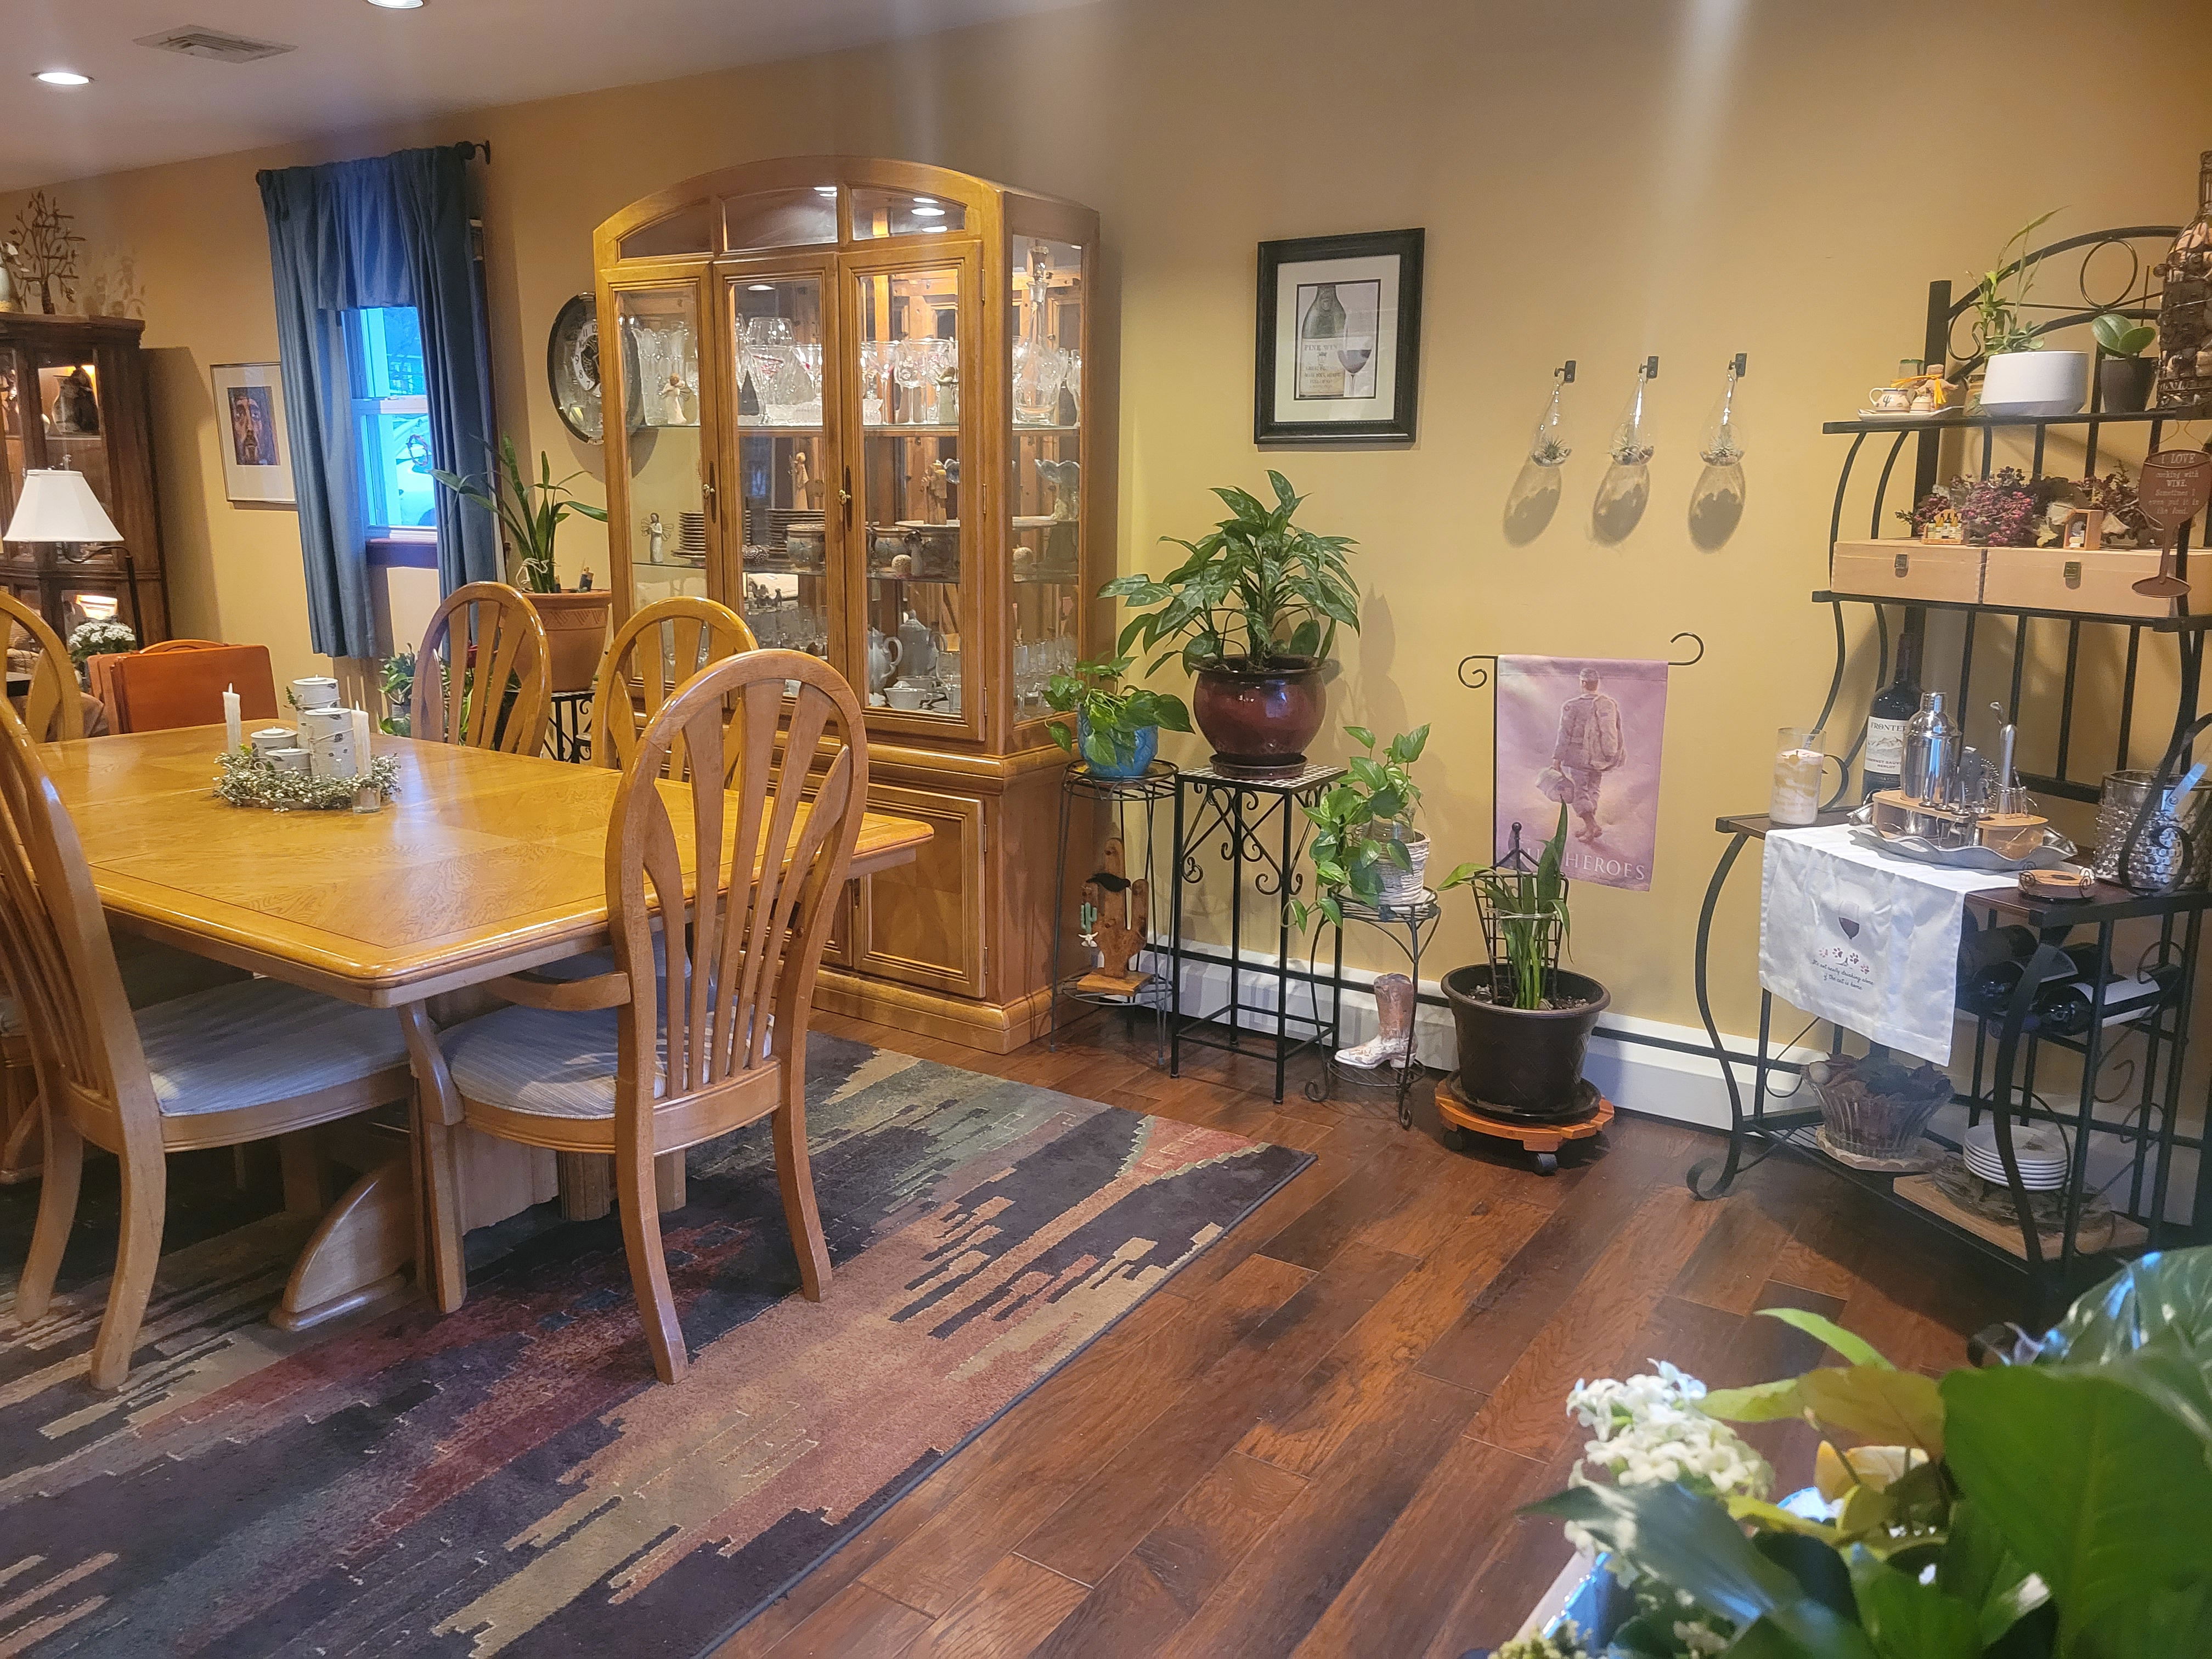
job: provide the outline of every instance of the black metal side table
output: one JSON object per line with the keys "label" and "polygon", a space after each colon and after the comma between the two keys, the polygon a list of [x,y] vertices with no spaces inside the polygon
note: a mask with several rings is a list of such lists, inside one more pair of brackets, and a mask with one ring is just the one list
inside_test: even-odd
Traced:
{"label": "black metal side table", "polygon": [[[1382,903],[1371,906],[1346,897],[1340,902],[1345,921],[1364,923],[1381,932],[1406,954],[1414,989],[1404,1048],[1395,1065],[1387,1064],[1369,1071],[1343,1064],[1331,1052],[1326,1073],[1328,1082],[1347,1081],[1362,1087],[1394,1089],[1401,1127],[1412,1127],[1411,1095],[1415,1083],[1425,1073],[1418,1058],[1418,1035],[1422,955],[1442,915],[1442,904],[1436,891],[1424,887],[1413,901],[1399,904]],[[1308,1097],[1319,1101],[1328,1091],[1322,1079],[1307,1085]]]}
{"label": "black metal side table", "polygon": [[590,727],[593,693],[591,689],[551,694],[548,726],[550,758],[579,764],[590,759]]}
{"label": "black metal side table", "polygon": [[[1115,1008],[1149,1010],[1154,1015],[1157,1063],[1166,1064],[1170,981],[1157,922],[1146,927],[1147,942],[1139,959],[1152,976],[1130,994],[1083,990],[1077,982],[1085,975],[1062,974],[1069,840],[1077,801],[1089,801],[1111,814],[1127,856],[1133,823],[1141,818],[1141,854],[1131,860],[1130,877],[1144,881],[1148,898],[1157,898],[1155,823],[1158,807],[1177,793],[1176,774],[1170,763],[1155,761],[1141,776],[1123,779],[1097,776],[1082,763],[1068,768],[1062,777],[1054,895],[1052,965],[1054,973],[1048,1050],[1056,1049],[1065,1006],[1073,1009]],[[1073,1012],[1066,1016],[1071,1021],[1085,1015]]]}
{"label": "black metal side table", "polygon": [[[1274,1070],[1273,1100],[1281,1102],[1289,1060],[1309,1049],[1334,1052],[1341,1018],[1342,933],[1335,928],[1330,966],[1320,970],[1316,952],[1303,969],[1292,964],[1292,932],[1284,903],[1304,885],[1298,867],[1310,827],[1302,811],[1345,772],[1338,766],[1310,765],[1299,773],[1261,780],[1225,775],[1211,766],[1178,773],[1175,806],[1175,885],[1170,933],[1170,1073],[1178,1076],[1182,1043],[1272,1058]],[[1183,940],[1184,889],[1203,880],[1202,850],[1218,835],[1218,856],[1229,866],[1230,924],[1226,952],[1194,947]],[[1248,872],[1253,894],[1275,911],[1277,949],[1272,967],[1248,962],[1241,937]],[[1228,969],[1228,1000],[1207,1012],[1185,1013],[1182,970],[1186,961]],[[1273,981],[1273,1008],[1246,1000],[1247,981],[1257,987]],[[1306,987],[1308,1012],[1298,1015],[1289,1007],[1293,986]],[[1247,1030],[1239,1017],[1249,1013],[1273,1021],[1273,1031]],[[1323,988],[1330,994],[1330,1013],[1324,1018],[1318,1010]]]}

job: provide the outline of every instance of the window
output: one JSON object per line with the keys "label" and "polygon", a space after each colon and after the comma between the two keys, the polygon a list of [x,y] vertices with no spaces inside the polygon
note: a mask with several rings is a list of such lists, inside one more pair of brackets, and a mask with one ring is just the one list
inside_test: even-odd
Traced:
{"label": "window", "polygon": [[345,328],[365,522],[371,538],[387,537],[396,531],[434,529],[437,520],[430,447],[430,428],[419,319],[413,307],[364,308],[347,313]]}

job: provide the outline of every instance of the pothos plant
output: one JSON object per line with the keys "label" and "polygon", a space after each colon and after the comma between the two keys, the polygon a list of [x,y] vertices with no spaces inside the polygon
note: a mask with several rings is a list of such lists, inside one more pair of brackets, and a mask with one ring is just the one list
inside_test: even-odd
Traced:
{"label": "pothos plant", "polygon": [[1140,732],[1152,726],[1184,733],[1192,730],[1188,709],[1180,698],[1140,687],[1116,690],[1116,684],[1127,673],[1133,659],[1125,656],[1110,660],[1077,664],[1071,672],[1053,673],[1047,684],[1044,700],[1053,710],[1078,716],[1074,726],[1060,720],[1048,723],[1048,732],[1062,749],[1102,769],[1129,765],[1135,758]]}
{"label": "pothos plant", "polygon": [[585,476],[581,470],[557,481],[551,477],[550,457],[541,451],[539,477],[532,483],[521,473],[511,437],[502,437],[487,473],[462,475],[434,467],[433,475],[445,488],[494,509],[499,520],[503,537],[515,561],[519,585],[532,592],[552,592],[560,591],[554,556],[558,529],[570,512],[605,524],[606,509],[576,501],[566,486],[576,477]]}
{"label": "pothos plant", "polygon": [[[1817,1659],[2178,1659],[2203,1655],[2212,1620],[2212,1551],[2205,1547],[2212,1501],[2212,1248],[2147,1255],[2085,1296],[2040,1342],[2022,1340],[2008,1364],[1934,1377],[1896,1368],[1867,1340],[1807,1311],[1761,1310],[1814,1336],[1844,1363],[1747,1388],[1706,1392],[1692,1380],[1664,1403],[1672,1420],[1645,1422],[1632,1400],[1627,1421],[1602,1427],[1589,1449],[1634,1454],[1597,1457],[1611,1484],[1586,1476],[1529,1511],[1565,1520],[1613,1553],[1636,1583],[1639,1612],[1603,1651],[1646,1659],[1717,1653]],[[1819,1432],[1814,1492],[1777,1504],[1756,1479],[1716,1478],[1714,1459],[1693,1452],[1734,1440],[1725,1423],[1806,1420]]]}
{"label": "pothos plant", "polygon": [[1293,927],[1302,929],[1316,915],[1340,927],[1344,897],[1371,906],[1382,896],[1385,866],[1407,872],[1413,868],[1407,842],[1413,838],[1413,818],[1422,795],[1409,770],[1423,752],[1431,726],[1424,725],[1413,732],[1393,736],[1379,757],[1375,753],[1376,736],[1367,728],[1348,725],[1343,728],[1365,752],[1347,762],[1347,775],[1324,791],[1314,804],[1300,808],[1316,830],[1309,849],[1319,893],[1311,903],[1292,896],[1285,903]]}
{"label": "pothos plant", "polygon": [[1100,592],[1140,611],[1123,629],[1116,648],[1125,653],[1182,640],[1181,651],[1165,650],[1147,667],[1148,674],[1178,653],[1187,670],[1220,669],[1267,674],[1312,666],[1328,658],[1339,625],[1358,630],[1358,592],[1346,558],[1352,538],[1319,535],[1292,521],[1304,500],[1280,472],[1268,473],[1276,499],[1271,507],[1239,488],[1217,488],[1214,492],[1231,512],[1199,542],[1164,537],[1190,556],[1163,579],[1139,572],[1111,580]]}

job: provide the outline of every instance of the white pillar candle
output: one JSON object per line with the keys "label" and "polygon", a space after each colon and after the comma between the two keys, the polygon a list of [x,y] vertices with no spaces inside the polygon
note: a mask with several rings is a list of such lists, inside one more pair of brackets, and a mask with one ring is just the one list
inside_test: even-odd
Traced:
{"label": "white pillar candle", "polygon": [[365,710],[356,708],[352,710],[353,756],[357,776],[366,777],[370,770],[372,728],[369,716]]}
{"label": "white pillar candle", "polygon": [[226,754],[234,754],[243,744],[241,702],[233,685],[226,688],[222,696],[226,735]]}
{"label": "white pillar candle", "polygon": [[1811,825],[1817,820],[1825,755],[1820,748],[1791,748],[1780,750],[1776,757],[1769,817],[1776,825],[1799,827]]}

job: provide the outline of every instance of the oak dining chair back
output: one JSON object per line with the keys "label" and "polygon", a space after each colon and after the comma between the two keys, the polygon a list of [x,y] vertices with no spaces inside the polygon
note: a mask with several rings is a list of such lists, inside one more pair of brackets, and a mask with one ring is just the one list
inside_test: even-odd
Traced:
{"label": "oak dining chair back", "polygon": [[[562,1152],[613,1153],[616,1194],[633,1285],[658,1376],[673,1383],[689,1364],[661,1243],[654,1160],[769,1116],[778,1180],[805,1297],[820,1300],[831,1274],[811,1182],[805,1122],[806,1043],[816,975],[861,827],[869,770],[862,710],[849,685],[826,663],[796,651],[758,650],[719,659],[686,682],[647,723],[619,783],[605,846],[611,951],[607,971],[588,978],[514,975],[493,986],[517,1004],[447,1030],[425,1098],[425,1116]],[[679,743],[690,753],[695,779],[723,777],[728,744],[740,753],[730,790],[675,785],[661,773]],[[819,769],[773,764],[780,724],[790,752],[825,757]],[[443,1244],[455,1242],[451,1208],[436,1205],[431,1220]],[[428,1143],[450,1158],[450,1133]]]}
{"label": "oak dining chair back", "polygon": [[76,739],[84,736],[82,701],[72,660],[61,638],[40,613],[9,592],[0,589],[0,617],[5,617],[10,648],[17,629],[26,635],[37,658],[22,709],[23,720],[34,742]]}
{"label": "oak dining chair back", "polygon": [[526,593],[503,583],[472,582],[457,589],[440,605],[425,630],[418,650],[410,707],[411,737],[511,753],[536,755],[544,743],[550,692],[549,646],[542,621]]}
{"label": "oak dining chair back", "polygon": [[223,717],[222,693],[230,689],[240,696],[242,717],[250,721],[276,720],[279,708],[271,659],[266,646],[188,641],[186,648],[171,651],[154,649],[94,657],[88,665],[94,694],[105,707],[111,730],[119,733],[222,723]]}
{"label": "oak dining chair back", "polygon": [[267,979],[220,984],[134,1014],[78,836],[20,720],[0,706],[0,952],[26,1028],[46,1115],[45,1170],[39,1212],[13,1310],[21,1322],[45,1316],[76,1212],[85,1140],[116,1154],[121,1167],[121,1232],[106,1310],[88,1364],[93,1386],[111,1390],[126,1376],[160,1255],[166,1199],[166,1155],[173,1150],[232,1146],[306,1128],[410,1096],[404,1038],[392,1012],[353,1006]]}
{"label": "oak dining chair back", "polygon": [[[600,764],[620,771],[637,752],[647,726],[678,687],[714,660],[760,648],[752,630],[736,611],[715,600],[680,595],[658,601],[633,614],[617,632],[599,670],[592,714],[592,758]],[[669,752],[666,775],[682,781],[690,776],[686,751],[679,736]]]}
{"label": "oak dining chair back", "polygon": [[179,638],[156,642],[142,647],[139,655],[160,655],[179,652],[218,649],[223,648],[223,641]]}

